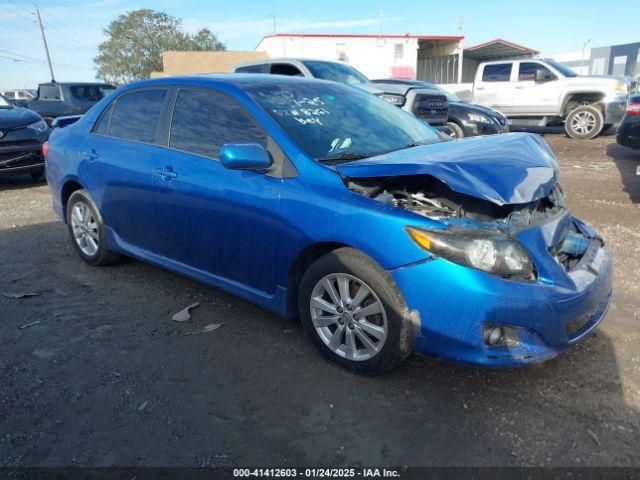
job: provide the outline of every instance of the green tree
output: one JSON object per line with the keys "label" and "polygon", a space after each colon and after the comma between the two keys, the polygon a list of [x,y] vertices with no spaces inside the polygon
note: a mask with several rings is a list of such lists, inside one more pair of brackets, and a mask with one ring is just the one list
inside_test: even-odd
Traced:
{"label": "green tree", "polygon": [[162,71],[162,52],[170,50],[176,51],[201,50],[226,50],[225,44],[219,41],[206,27],[193,36],[183,31],[181,20],[165,13],[147,9],[139,9],[121,15],[104,30],[107,39],[98,46],[98,54],[94,59],[99,74],[104,80],[118,85],[141,79],[149,78],[151,71]]}

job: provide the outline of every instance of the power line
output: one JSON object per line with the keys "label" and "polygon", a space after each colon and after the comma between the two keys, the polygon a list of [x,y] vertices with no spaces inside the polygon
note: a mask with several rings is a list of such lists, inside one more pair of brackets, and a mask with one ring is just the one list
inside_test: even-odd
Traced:
{"label": "power line", "polygon": [[9,12],[22,18],[27,20],[27,21],[31,22],[35,21],[33,19],[26,16],[18,10],[9,9],[7,4],[4,5],[4,6]]}

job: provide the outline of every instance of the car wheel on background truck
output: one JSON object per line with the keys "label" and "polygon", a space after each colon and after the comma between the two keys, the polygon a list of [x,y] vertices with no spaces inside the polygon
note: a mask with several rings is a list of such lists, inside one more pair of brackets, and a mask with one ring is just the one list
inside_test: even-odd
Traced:
{"label": "car wheel on background truck", "polygon": [[68,228],[71,240],[76,250],[83,260],[89,264],[95,266],[105,265],[113,262],[119,258],[119,254],[109,249],[107,245],[104,224],[101,216],[94,202],[85,190],[78,190],[71,195],[67,203],[66,214]]}
{"label": "car wheel on background truck", "polygon": [[603,130],[604,124],[604,118],[600,109],[590,105],[581,105],[570,111],[565,121],[565,131],[571,138],[578,139],[591,139],[597,136]]}
{"label": "car wheel on background truck", "polygon": [[454,122],[448,122],[447,121],[446,126],[450,128],[452,132],[452,133],[451,137],[461,139],[459,138],[464,138],[464,132],[460,126]]}
{"label": "car wheel on background truck", "polygon": [[303,276],[298,293],[298,307],[303,326],[319,350],[326,356],[349,370],[369,374],[379,374],[389,370],[398,364],[411,353],[411,326],[405,301],[390,273],[381,268],[375,261],[358,250],[343,247],[326,254],[310,266]]}

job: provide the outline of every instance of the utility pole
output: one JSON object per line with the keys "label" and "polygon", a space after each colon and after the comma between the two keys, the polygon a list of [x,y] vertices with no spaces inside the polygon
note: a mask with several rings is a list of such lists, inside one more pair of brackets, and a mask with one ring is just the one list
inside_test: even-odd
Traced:
{"label": "utility pole", "polygon": [[51,81],[55,83],[55,78],[48,47],[44,30],[42,23],[40,12],[38,7],[36,4],[36,12],[39,25],[43,41],[47,59],[50,72],[51,76]]}
{"label": "utility pole", "polygon": [[586,47],[588,46],[591,41],[591,40],[589,37],[583,44],[582,50],[582,54],[580,68],[580,73],[582,76],[583,72],[583,66],[584,64]]}

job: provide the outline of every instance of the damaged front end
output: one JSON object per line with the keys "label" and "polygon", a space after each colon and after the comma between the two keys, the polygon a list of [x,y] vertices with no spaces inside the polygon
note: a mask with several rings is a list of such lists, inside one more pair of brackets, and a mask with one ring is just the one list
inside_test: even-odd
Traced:
{"label": "damaged front end", "polygon": [[[475,365],[511,366],[540,362],[553,357],[592,332],[604,317],[611,299],[612,274],[610,252],[596,232],[569,213],[557,175],[557,167],[545,148],[526,138],[499,141],[518,144],[526,154],[524,162],[498,160],[489,158],[491,151],[475,165],[470,157],[447,155],[447,146],[417,147],[420,157],[407,160],[397,155],[360,161],[337,167],[348,190],[371,200],[381,214],[392,214],[399,209],[409,238],[427,254],[424,260],[393,269],[392,273],[413,315],[415,350],[423,354]],[[483,153],[483,142],[471,142],[477,155]]]}

